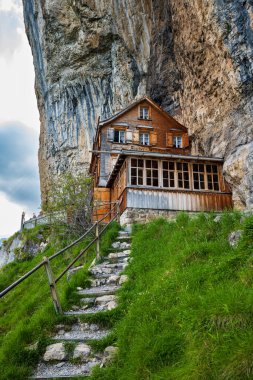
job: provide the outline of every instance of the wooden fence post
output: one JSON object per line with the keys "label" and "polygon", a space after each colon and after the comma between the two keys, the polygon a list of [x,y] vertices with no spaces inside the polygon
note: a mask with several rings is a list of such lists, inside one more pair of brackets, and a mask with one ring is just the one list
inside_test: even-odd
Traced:
{"label": "wooden fence post", "polygon": [[95,233],[97,239],[96,242],[96,259],[99,260],[100,258],[100,246],[99,231],[99,224],[100,223],[96,222],[96,226]]}
{"label": "wooden fence post", "polygon": [[53,301],[56,313],[58,314],[62,314],[62,310],[57,292],[56,285],[54,280],[52,271],[48,257],[44,257],[44,264],[47,275],[50,288],[51,294]]}

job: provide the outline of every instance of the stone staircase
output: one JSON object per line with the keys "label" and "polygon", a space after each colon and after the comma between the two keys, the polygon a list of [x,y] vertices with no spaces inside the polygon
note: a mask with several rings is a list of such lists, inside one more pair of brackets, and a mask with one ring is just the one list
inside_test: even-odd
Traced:
{"label": "stone staircase", "polygon": [[96,324],[83,322],[80,320],[80,316],[100,312],[111,310],[117,307],[117,298],[116,293],[123,283],[127,281],[127,276],[122,273],[128,264],[131,244],[131,239],[127,231],[119,231],[118,239],[112,245],[112,252],[98,264],[94,263],[89,270],[91,277],[91,287],[84,289],[78,287],[77,292],[80,297],[81,306],[72,306],[72,308],[64,313],[67,316],[76,317],[74,323],[70,324],[56,326],[56,333],[52,338],[52,343],[47,347],[42,360],[38,365],[32,377],[34,379],[59,379],[89,376],[94,366],[98,365],[102,367],[112,360],[117,351],[117,347],[113,346],[107,347],[103,353],[94,351],[88,343],[95,340],[100,340],[106,337],[110,331]]}

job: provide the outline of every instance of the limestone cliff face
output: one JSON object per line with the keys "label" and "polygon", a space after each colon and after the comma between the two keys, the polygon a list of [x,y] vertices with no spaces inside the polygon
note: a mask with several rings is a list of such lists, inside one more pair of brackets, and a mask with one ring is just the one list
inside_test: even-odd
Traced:
{"label": "limestone cliff face", "polygon": [[87,169],[97,117],[105,118],[138,97],[147,93],[188,128],[192,137],[195,153],[222,156],[226,159],[224,167],[227,180],[232,184],[236,205],[250,208],[253,204],[252,189],[253,161],[252,93],[253,59],[253,0],[196,0],[192,1],[176,0],[24,0],[24,15],[27,32],[33,53],[36,76],[36,90],[41,120],[41,132],[39,158],[42,194],[44,201],[51,176],[67,169],[78,171]]}

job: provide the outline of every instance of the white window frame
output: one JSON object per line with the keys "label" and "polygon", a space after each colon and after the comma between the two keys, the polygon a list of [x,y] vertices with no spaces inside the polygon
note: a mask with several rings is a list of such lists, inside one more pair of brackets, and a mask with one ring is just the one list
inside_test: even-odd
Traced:
{"label": "white window frame", "polygon": [[[135,157],[137,158],[129,157],[128,174],[128,178],[127,182],[129,186],[147,187],[156,188],[191,191],[198,192],[202,192],[206,191],[213,192],[221,192],[220,178],[220,174],[218,165],[212,163],[208,164],[204,163],[205,177],[204,181],[205,185],[205,189],[196,189],[194,185],[193,168],[193,163],[182,161],[170,161],[174,162],[174,170],[170,169],[163,169],[163,161],[170,162],[169,160],[159,160],[151,158],[143,158]],[[131,159],[143,160],[143,167],[133,166],[136,170],[136,185],[132,184],[131,172],[132,164]],[[153,170],[158,170],[158,186],[151,185],[147,185],[147,170],[151,170],[151,184],[154,181]],[[153,168],[151,163],[151,168],[147,168],[147,161],[149,160],[158,162],[158,169]],[[164,173],[166,170],[168,173],[168,187],[163,185],[164,178]],[[216,170],[212,169],[212,172],[208,173],[207,174],[206,165],[212,165],[216,166]],[[208,189],[208,180],[207,175],[212,176],[212,189]],[[174,179],[174,187],[170,185],[170,179]],[[142,184],[138,184],[140,178],[138,177],[142,177]],[[181,169],[177,168],[179,163],[182,165]],[[174,173],[173,178],[170,178],[170,173]],[[213,180],[217,175],[218,182]],[[188,169],[186,171],[184,165],[186,164]],[[138,170],[142,171],[142,174],[139,176],[139,172]],[[217,184],[217,189],[214,189],[215,185],[213,184]],[[179,182],[183,182],[181,186],[179,186]],[[188,177],[184,174],[188,172]]]}
{"label": "white window frame", "polygon": [[139,135],[139,142],[141,145],[145,145],[146,146],[150,145],[150,134],[147,132],[140,132]]}
{"label": "white window frame", "polygon": [[[162,160],[161,163],[161,187],[165,189],[176,189],[177,187],[177,183],[176,166],[176,162],[174,161]],[[164,169],[163,166],[163,162],[169,163],[168,164],[168,169]],[[171,161],[174,165],[174,170],[170,169],[170,165]],[[168,186],[164,186],[164,181],[167,180],[168,182]],[[174,181],[174,186],[172,186],[170,185],[171,181]],[[166,171],[167,175],[167,177],[166,179],[164,175]],[[173,175],[171,174],[172,172],[173,174]]]}
{"label": "white window frame", "polygon": [[182,148],[182,136],[173,136],[173,147],[178,148]]}
{"label": "white window frame", "polygon": [[150,112],[149,107],[141,106],[140,109],[140,116],[139,114],[140,119],[147,120],[151,119],[150,118]]}
{"label": "white window frame", "polygon": [[[125,130],[121,130],[115,129],[114,132],[114,141],[113,141],[114,143],[125,144],[126,139],[126,135]],[[118,132],[118,142],[116,139],[116,132]],[[121,141],[121,136],[123,136],[123,141]]]}

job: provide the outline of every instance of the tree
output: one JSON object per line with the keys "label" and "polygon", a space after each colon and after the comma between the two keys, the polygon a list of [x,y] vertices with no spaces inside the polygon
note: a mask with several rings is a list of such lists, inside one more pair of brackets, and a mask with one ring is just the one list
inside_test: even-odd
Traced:
{"label": "tree", "polygon": [[48,194],[47,203],[45,206],[45,211],[50,214],[54,222],[63,224],[72,231],[78,233],[82,233],[85,228],[90,224],[91,220],[92,207],[91,203],[92,197],[92,179],[86,177],[82,174],[64,173],[54,178],[51,178],[50,185],[50,189]]}

